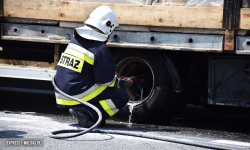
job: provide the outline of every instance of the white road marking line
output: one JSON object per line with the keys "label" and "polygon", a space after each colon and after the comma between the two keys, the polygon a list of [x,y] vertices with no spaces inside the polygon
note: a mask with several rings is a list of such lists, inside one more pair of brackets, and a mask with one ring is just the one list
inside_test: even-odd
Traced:
{"label": "white road marking line", "polygon": [[241,146],[250,146],[250,143],[242,142],[233,141],[227,140],[216,140],[212,141],[212,142],[224,144],[238,145]]}
{"label": "white road marking line", "polygon": [[33,120],[21,119],[14,118],[6,117],[0,117],[0,120],[6,121],[10,121],[21,122],[32,122],[37,120]]}

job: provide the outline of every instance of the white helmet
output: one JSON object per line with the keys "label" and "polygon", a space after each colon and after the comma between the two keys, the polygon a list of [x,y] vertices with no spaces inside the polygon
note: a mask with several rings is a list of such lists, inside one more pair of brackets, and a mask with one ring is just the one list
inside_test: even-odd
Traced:
{"label": "white helmet", "polygon": [[[117,17],[116,16],[114,12],[110,7],[106,6],[100,6],[94,10],[90,15],[88,19],[85,21],[85,25],[84,27],[76,28],[77,33],[82,37],[85,38],[92,40],[103,41],[107,40],[108,36],[112,33],[115,28],[119,26]],[[98,29],[104,33],[102,33],[98,32],[96,29]]]}

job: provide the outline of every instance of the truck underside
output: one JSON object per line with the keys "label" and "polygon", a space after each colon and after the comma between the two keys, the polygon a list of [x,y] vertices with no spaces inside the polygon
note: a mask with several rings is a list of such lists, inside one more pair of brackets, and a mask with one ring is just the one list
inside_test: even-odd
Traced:
{"label": "truck underside", "polygon": [[[209,109],[216,109],[229,108],[228,110],[239,107],[247,110],[250,106],[249,92],[250,80],[250,60],[248,55],[250,51],[250,42],[248,21],[250,13],[250,8],[241,8],[241,1],[224,0],[224,8],[218,7],[178,7],[154,5],[116,4],[60,1],[51,1],[35,0],[31,2],[26,0],[3,0],[0,6],[1,14],[0,67],[0,75],[1,85],[0,90],[5,91],[34,92],[33,93],[53,94],[53,89],[50,78],[55,74],[60,54],[64,51],[72,36],[75,28],[81,26],[93,9],[101,5],[107,5],[113,8],[118,15],[120,26],[109,38],[107,45],[110,49],[117,67],[117,72],[122,76],[137,76],[143,83],[143,89],[136,85],[129,87],[117,86],[129,94],[130,100],[126,107],[117,114],[121,117],[126,118],[130,115],[130,106],[134,105],[133,116],[133,122],[165,122],[177,115],[185,108],[188,103],[201,105]],[[72,11],[76,9],[80,11]]]}

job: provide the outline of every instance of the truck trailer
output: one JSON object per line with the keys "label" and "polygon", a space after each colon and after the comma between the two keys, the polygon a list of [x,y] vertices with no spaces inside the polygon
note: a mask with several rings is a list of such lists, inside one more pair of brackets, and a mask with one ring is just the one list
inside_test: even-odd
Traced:
{"label": "truck trailer", "polygon": [[0,19],[1,23],[0,38],[0,90],[49,94],[54,94],[51,80],[56,71],[60,55],[64,51],[72,36],[75,28],[83,26],[90,13],[96,8],[103,5],[111,7],[118,17],[120,26],[112,34],[106,44],[110,48],[114,61],[117,65],[117,72],[122,76],[137,76],[139,87],[135,84],[131,87],[125,87],[119,84],[115,85],[127,92],[130,98],[129,103],[117,115],[127,119],[133,106],[133,122],[165,122],[177,115],[189,104],[201,105],[208,109],[231,110],[237,108],[247,110],[250,106],[250,24],[250,1],[244,0],[124,0],[0,0]]}

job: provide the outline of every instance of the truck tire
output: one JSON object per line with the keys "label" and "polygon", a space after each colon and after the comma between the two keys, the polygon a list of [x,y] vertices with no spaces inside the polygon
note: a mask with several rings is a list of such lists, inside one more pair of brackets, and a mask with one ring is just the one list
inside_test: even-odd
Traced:
{"label": "truck tire", "polygon": [[[174,112],[171,114],[171,107],[176,103],[174,98],[178,95],[174,91],[172,86],[172,82],[169,74],[167,69],[160,58],[152,52],[148,51],[135,51],[127,50],[125,51],[119,51],[119,53],[114,53],[113,56],[114,60],[117,65],[117,71],[120,76],[128,76],[126,77],[134,76],[138,77],[138,81],[131,87],[125,87],[121,85],[116,84],[117,87],[127,92],[130,99],[128,104],[122,109],[118,112],[118,116],[128,120],[130,114],[130,108],[133,104],[132,118],[132,122],[137,122],[150,123],[162,120],[162,121],[166,121],[172,117]],[[141,91],[138,86],[143,79],[145,84],[144,83],[142,98],[141,97]],[[164,117],[161,115],[164,114]]]}

